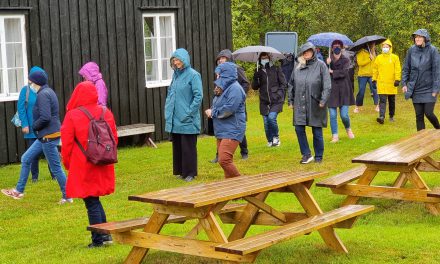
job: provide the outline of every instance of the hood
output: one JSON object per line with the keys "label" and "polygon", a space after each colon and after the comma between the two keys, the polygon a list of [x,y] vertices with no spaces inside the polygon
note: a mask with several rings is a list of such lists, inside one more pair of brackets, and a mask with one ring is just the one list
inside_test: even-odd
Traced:
{"label": "hood", "polygon": [[213,82],[217,85],[217,86],[224,90],[228,88],[233,82],[237,81],[237,66],[233,63],[229,62],[225,62],[216,67],[215,72],[217,74],[219,74],[219,78]]}
{"label": "hood", "polygon": [[[170,60],[170,63],[174,57],[182,61],[184,65],[184,69],[188,67],[191,67],[190,61],[190,57],[188,51],[182,48],[180,48],[178,49],[172,53]],[[172,65],[171,67],[174,69],[174,68]]]}
{"label": "hood", "polygon": [[102,75],[100,72],[99,66],[94,62],[89,62],[85,64],[84,64],[82,68],[80,69],[78,73],[88,81],[94,82],[94,83],[99,80],[102,79]]}
{"label": "hood", "polygon": [[233,62],[232,55],[232,54],[231,50],[227,49],[223,49],[225,50],[220,51],[217,56],[216,59],[216,63],[220,57],[226,57],[229,62]]}
{"label": "hood", "polygon": [[299,49],[298,53],[298,57],[303,55],[304,52],[310,49],[312,49],[314,53],[316,53],[316,49],[314,45],[310,42],[306,42],[306,43],[302,45]]}
{"label": "hood", "polygon": [[381,44],[382,48],[384,44],[386,44],[390,46],[390,50],[389,54],[391,54],[393,50],[392,42],[388,39],[386,40]]}
{"label": "hood", "polygon": [[427,30],[425,29],[419,29],[415,31],[412,35],[413,41],[415,37],[415,35],[417,35],[425,37],[425,42],[427,43],[431,41],[430,36]]}
{"label": "hood", "polygon": [[67,111],[68,111],[72,110],[81,106],[92,105],[92,104],[97,105],[98,101],[98,96],[97,91],[95,86],[92,82],[88,81],[84,81],[84,82],[79,83],[75,88],[69,101],[66,107]]}

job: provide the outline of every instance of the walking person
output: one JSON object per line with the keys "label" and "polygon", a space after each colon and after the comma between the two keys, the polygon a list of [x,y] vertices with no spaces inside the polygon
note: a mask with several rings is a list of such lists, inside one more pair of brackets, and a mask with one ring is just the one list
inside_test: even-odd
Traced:
{"label": "walking person", "polygon": [[285,98],[287,85],[285,77],[280,67],[274,65],[270,57],[270,53],[262,52],[259,56],[258,62],[259,66],[253,77],[252,89],[259,90],[260,109],[260,113],[263,117],[265,131],[268,147],[278,147],[281,143],[279,136],[279,129],[277,121],[277,116],[282,110]]}
{"label": "walking person", "polygon": [[49,165],[51,171],[55,177],[59,185],[61,191],[62,197],[58,204],[71,203],[74,201],[67,196],[65,191],[66,177],[64,172],[61,166],[60,157],[57,147],[60,141],[60,130],[59,107],[58,99],[54,91],[48,85],[48,79],[47,74],[43,71],[35,71],[30,74],[28,78],[30,87],[37,91],[37,97],[35,105],[33,109],[33,123],[32,130],[36,133],[37,139],[26,151],[21,158],[21,168],[19,181],[14,189],[1,189],[2,193],[15,199],[20,199],[24,197],[24,192],[29,175],[31,163],[43,152]]}
{"label": "walking person", "polygon": [[107,104],[107,100],[108,92],[106,85],[104,81],[99,67],[95,62],[91,61],[84,64],[80,70],[79,69],[79,74],[82,76],[85,81],[89,81],[93,83],[95,86],[97,90],[98,96],[98,104],[104,106],[108,105]]}
{"label": "walking person", "polygon": [[330,119],[330,123],[332,134],[331,144],[339,141],[337,114],[338,107],[339,108],[341,120],[344,125],[348,138],[352,139],[355,137],[352,131],[350,122],[349,111],[349,106],[355,104],[355,102],[350,75],[350,59],[342,54],[343,42],[339,40],[334,40],[331,45],[330,57],[326,59],[329,66],[329,71],[331,79],[331,93],[327,105],[329,109]]}
{"label": "walking person", "polygon": [[[331,93],[331,82],[329,73],[326,64],[315,57],[315,47],[312,43],[308,42],[300,46],[298,60],[289,82],[289,95],[288,99],[289,107],[294,110],[293,121],[302,156],[300,163],[305,164],[312,162],[314,160],[318,163],[322,162],[324,151],[324,144],[322,128],[327,126],[327,109],[326,105]],[[313,139],[313,145],[315,153],[315,157],[312,156],[309,146],[306,133],[306,126],[312,127]]]}
{"label": "walking person", "polygon": [[[35,89],[31,88],[29,84],[21,88],[20,92],[19,97],[17,104],[17,109],[21,123],[22,131],[26,144],[26,149],[28,149],[37,139],[32,127],[33,125],[33,109],[36,102],[37,97],[37,93]],[[39,175],[39,161],[42,151],[36,158],[35,160],[31,162],[30,169],[32,178],[32,182],[37,182]],[[37,71],[42,71],[46,76],[47,74],[41,67],[35,66],[30,69],[29,75]],[[51,173],[49,168],[49,172],[50,172],[53,180],[56,177]]]}
{"label": "walking person", "polygon": [[168,89],[168,92],[165,103],[165,131],[170,133],[172,142],[173,152],[173,174],[186,181],[192,181],[197,175],[197,136],[200,132],[201,127],[199,110],[202,102],[203,96],[202,82],[200,74],[191,67],[189,54],[185,49],[179,48],[171,56],[171,66],[174,70],[171,84]]}
{"label": "walking person", "polygon": [[216,97],[214,98],[212,108],[205,111],[206,116],[213,119],[214,127],[214,132],[217,139],[217,146],[220,166],[223,168],[225,178],[228,178],[240,176],[240,173],[233,162],[233,155],[240,142],[243,140],[246,128],[246,121],[245,106],[246,94],[240,85],[237,81],[237,68],[235,64],[230,62],[226,62],[218,65],[215,71],[219,78],[215,81],[216,89]]}
{"label": "walking person", "polygon": [[[86,148],[88,139],[90,122],[89,117],[80,109],[84,109],[88,112],[97,120],[104,110],[103,119],[108,123],[117,145],[117,135],[115,121],[113,115],[110,110],[102,106],[98,105],[98,94],[95,85],[89,81],[85,81],[78,84],[75,88],[69,101],[70,109],[66,114],[61,129],[61,138],[63,143],[62,150],[62,157],[63,163],[68,172],[66,188],[67,195],[72,198],[80,198],[84,201],[88,216],[89,225],[99,224],[107,222],[106,215],[99,197],[113,193],[115,188],[115,175],[114,164],[104,165],[96,165],[88,161],[78,144]],[[111,240],[111,236],[92,232],[92,243],[88,245],[89,248],[100,247]]]}
{"label": "walking person", "polygon": [[372,81],[372,65],[376,56],[375,47],[375,43],[369,43],[362,49],[356,54],[356,61],[358,65],[358,84],[359,88],[358,92],[356,96],[356,106],[354,109],[354,113],[359,113],[360,108],[363,104],[364,96],[367,82],[369,86],[375,107],[375,111],[379,111],[378,99],[377,90]]}
{"label": "walking person", "polygon": [[379,117],[376,119],[379,124],[384,124],[386,110],[387,98],[389,105],[389,121],[394,123],[395,109],[395,99],[397,92],[397,88],[400,84],[401,72],[401,66],[400,61],[398,56],[392,53],[392,42],[388,39],[381,44],[382,48],[382,53],[378,55],[374,62],[373,67],[373,83],[376,83],[376,85],[379,97],[379,107],[380,105]]}
{"label": "walking person", "polygon": [[417,29],[412,35],[414,43],[408,50],[402,72],[402,76],[401,80],[403,85],[402,90],[405,95],[405,99],[411,98],[414,106],[416,117],[416,123],[417,131],[425,129],[424,115],[426,116],[431,123],[436,129],[440,129],[440,125],[438,119],[434,113],[434,109],[440,87],[440,56],[436,47],[432,45],[430,35],[426,29]]}
{"label": "walking person", "polygon": [[[246,95],[248,94],[250,84],[245,74],[245,73],[244,69],[240,66],[236,65],[237,69],[237,73],[238,77],[237,80],[243,89]],[[219,65],[226,62],[234,62],[232,58],[232,53],[229,49],[225,49],[225,50],[220,51],[216,59],[216,65]],[[248,146],[246,136],[245,134],[242,140],[239,145],[240,147],[240,152],[241,156],[244,160],[248,159]],[[217,163],[218,161],[218,153],[217,151],[216,156],[213,160],[210,161],[213,163]],[[246,115],[246,120],[247,118],[247,113]]]}

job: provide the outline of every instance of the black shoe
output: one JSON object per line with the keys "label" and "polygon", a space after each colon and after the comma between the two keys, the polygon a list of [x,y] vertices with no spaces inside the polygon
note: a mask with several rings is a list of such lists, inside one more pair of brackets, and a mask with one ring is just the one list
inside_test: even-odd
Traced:
{"label": "black shoe", "polygon": [[102,247],[105,245],[103,243],[97,244],[99,243],[93,243],[93,242],[86,247],[91,248],[95,248]]}
{"label": "black shoe", "polygon": [[309,154],[310,155],[304,155],[301,160],[300,163],[301,164],[307,164],[313,161],[314,159],[314,157]]}
{"label": "black shoe", "polygon": [[34,183],[38,182],[38,178],[34,179],[33,177],[32,182]]}
{"label": "black shoe", "polygon": [[188,176],[184,179],[186,182],[190,182],[194,180],[195,178],[195,176]]}
{"label": "black shoe", "polygon": [[383,117],[379,117],[375,120],[380,124],[384,124],[384,118]]}
{"label": "black shoe", "polygon": [[318,163],[322,163],[323,161],[323,159],[321,158],[315,158],[315,161],[313,162]]}
{"label": "black shoe", "polygon": [[106,235],[102,235],[103,244],[106,245],[111,244],[113,243],[112,236],[108,234],[104,234]]}
{"label": "black shoe", "polygon": [[217,163],[218,161],[218,157],[217,155],[214,159],[210,160],[211,163]]}
{"label": "black shoe", "polygon": [[245,153],[241,155],[243,160],[247,160],[248,158],[248,154],[245,154]]}

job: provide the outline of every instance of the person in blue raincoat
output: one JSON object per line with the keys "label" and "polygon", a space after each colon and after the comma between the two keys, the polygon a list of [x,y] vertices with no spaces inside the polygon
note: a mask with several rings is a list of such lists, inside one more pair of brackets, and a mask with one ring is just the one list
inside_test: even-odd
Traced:
{"label": "person in blue raincoat", "polygon": [[429,33],[426,29],[419,29],[412,34],[414,45],[410,47],[407,53],[402,71],[402,76],[401,80],[403,85],[402,90],[405,95],[405,100],[411,98],[412,100],[416,115],[416,123],[417,131],[425,129],[424,115],[426,116],[431,123],[436,129],[440,129],[440,125],[438,119],[434,113],[434,108],[440,88],[440,56],[436,47],[432,45]]}
{"label": "person in blue raincoat", "polygon": [[234,63],[226,62],[221,64],[216,68],[215,72],[219,78],[215,82],[216,87],[215,91],[216,97],[214,98],[212,108],[205,111],[206,116],[213,119],[214,127],[214,133],[217,139],[217,144],[219,163],[223,169],[225,178],[240,176],[240,173],[233,162],[233,154],[244,137],[246,128],[246,121],[245,106],[246,94],[237,80],[237,67]]}
{"label": "person in blue raincoat", "polygon": [[192,181],[197,175],[197,136],[200,132],[201,128],[200,109],[203,97],[203,93],[202,82],[200,74],[191,67],[189,54],[185,49],[179,48],[171,56],[170,62],[174,71],[171,84],[168,89],[168,93],[165,103],[165,131],[170,133],[173,147],[173,174],[186,181]]}

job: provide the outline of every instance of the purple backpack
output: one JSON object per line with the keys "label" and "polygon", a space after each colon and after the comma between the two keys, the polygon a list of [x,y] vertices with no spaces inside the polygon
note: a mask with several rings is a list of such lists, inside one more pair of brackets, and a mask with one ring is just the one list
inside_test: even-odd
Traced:
{"label": "purple backpack", "polygon": [[87,109],[82,106],[78,108],[85,114],[86,114],[90,121],[89,124],[87,146],[86,150],[82,147],[78,140],[75,137],[75,141],[83,153],[86,157],[88,161],[96,165],[106,165],[116,163],[118,162],[117,157],[117,148],[115,139],[109,125],[104,119],[106,108],[102,106],[102,111],[101,115],[99,119],[95,119],[90,113]]}

